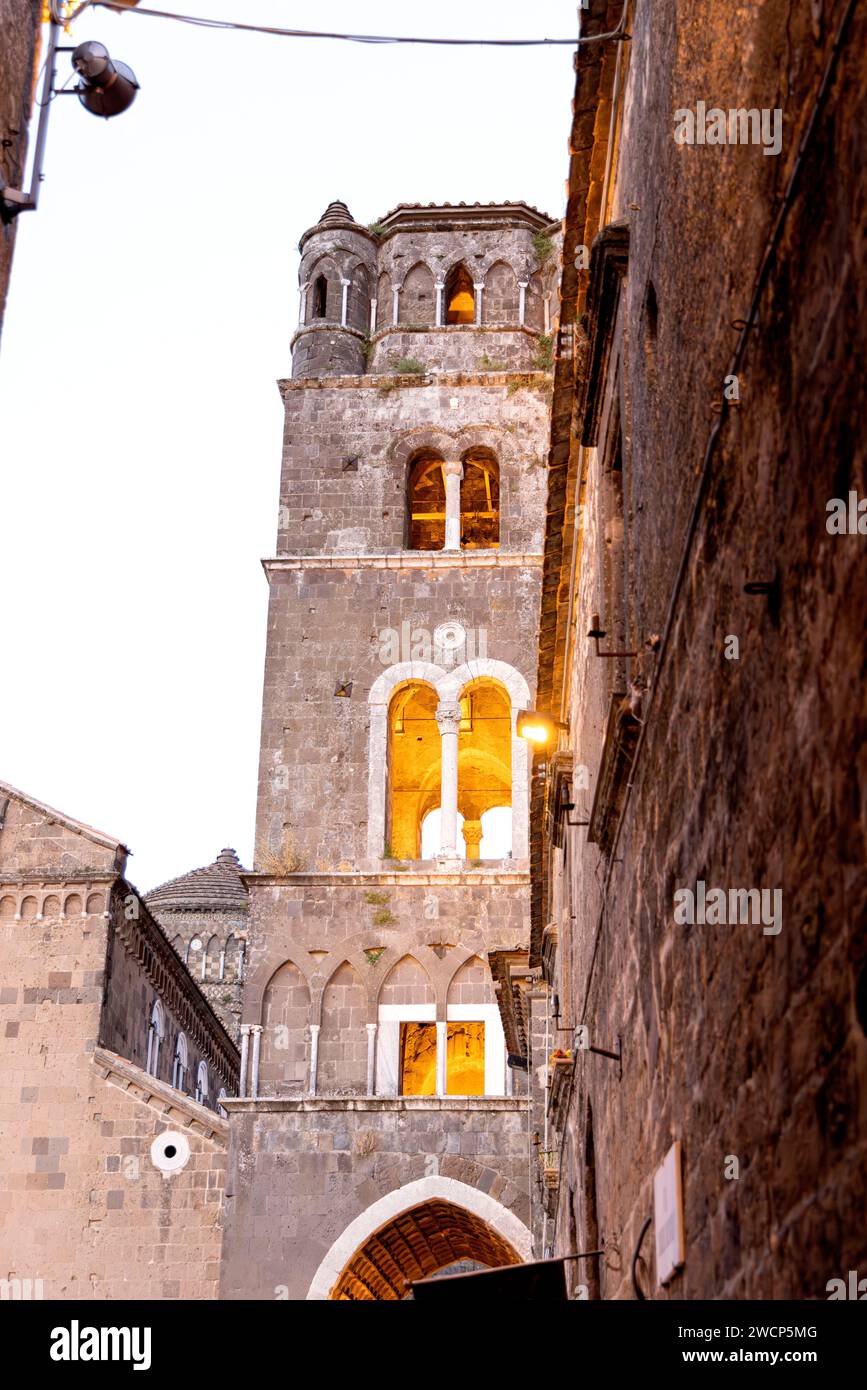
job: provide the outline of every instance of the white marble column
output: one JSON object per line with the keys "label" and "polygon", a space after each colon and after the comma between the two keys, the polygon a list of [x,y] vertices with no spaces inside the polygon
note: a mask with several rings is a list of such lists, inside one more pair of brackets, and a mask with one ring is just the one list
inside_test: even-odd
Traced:
{"label": "white marble column", "polygon": [[458,757],[458,743],[461,714],[460,704],[440,704],[436,716],[441,736],[441,796],[440,800],[441,832],[440,857],[454,860],[459,858],[457,846]]}
{"label": "white marble column", "polygon": [[399,322],[399,305],[400,287],[393,287],[393,325],[397,325]]}
{"label": "white marble column", "polygon": [[347,327],[348,303],[348,294],[351,283],[350,280],[341,278],[342,293],[341,314],[341,327]]}
{"label": "white marble column", "polygon": [[447,552],[460,550],[461,542],[461,518],[460,485],[463,475],[463,467],[460,461],[446,461],[442,467],[445,478],[445,537],[444,548]]}
{"label": "white marble column", "polygon": [[519,282],[519,323],[522,327],[525,323],[526,309],[526,293],[529,282]]}
{"label": "white marble column", "polygon": [[443,308],[445,281],[436,281],[435,285],[436,295],[436,326],[443,326],[444,315],[443,314]]}
{"label": "white marble column", "polygon": [[367,1074],[366,1091],[367,1095],[373,1095],[375,1091],[375,1072],[376,1050],[377,1024],[368,1022],[366,1026],[367,1032]]}
{"label": "white marble column", "polygon": [[378,300],[376,297],[371,299],[370,304],[369,335],[372,337],[375,332]]}
{"label": "white marble column", "polygon": [[242,1024],[240,1029],[241,1039],[240,1073],[239,1080],[239,1098],[245,1098],[247,1094],[247,1078],[249,1037],[252,1025]]}
{"label": "white marble column", "polygon": [[320,1028],[320,1024],[309,1024],[311,1037],[310,1053],[309,1095],[315,1096],[317,1092],[318,1050]]}
{"label": "white marble column", "polygon": [[445,1097],[447,1086],[447,1021],[436,1021],[437,1039],[436,1064],[436,1095]]}
{"label": "white marble column", "polygon": [[480,326],[482,321],[482,304],[484,285],[483,283],[474,282],[475,300],[475,314],[474,321],[476,326]]}
{"label": "white marble column", "polygon": [[299,326],[303,326],[306,321],[306,310],[308,283],[305,283],[300,286],[299,319]]}
{"label": "white marble column", "polygon": [[261,1037],[263,1030],[262,1025],[251,1025],[250,1030],[253,1038],[252,1053],[252,1068],[251,1097],[255,1099],[259,1093],[259,1080]]}

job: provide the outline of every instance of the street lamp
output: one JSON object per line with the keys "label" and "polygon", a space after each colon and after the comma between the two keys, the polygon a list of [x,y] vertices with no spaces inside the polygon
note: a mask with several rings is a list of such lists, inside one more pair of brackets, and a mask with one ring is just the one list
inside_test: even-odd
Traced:
{"label": "street lamp", "polygon": [[[50,0],[50,19],[32,171],[29,191],[4,185],[0,179],[0,221],[7,224],[22,212],[37,209],[44,156],[49,108],[56,96],[76,95],[83,106],[92,113],[107,119],[128,109],[138,90],[138,83],[132,70],[125,64],[110,58],[108,51],[101,43],[90,41],[71,47],[58,45],[61,25],[76,17],[87,5],[81,5],[74,14],[65,18],[59,14],[59,0]],[[57,52],[72,52],[72,67],[80,79],[78,85],[72,88],[55,89]],[[120,4],[131,9],[139,0],[120,0]]]}
{"label": "street lamp", "polygon": [[555,741],[559,730],[568,729],[569,725],[561,721],[555,720],[550,716],[535,710],[525,710],[518,713],[516,723],[516,731],[518,736],[538,746],[544,746]]}

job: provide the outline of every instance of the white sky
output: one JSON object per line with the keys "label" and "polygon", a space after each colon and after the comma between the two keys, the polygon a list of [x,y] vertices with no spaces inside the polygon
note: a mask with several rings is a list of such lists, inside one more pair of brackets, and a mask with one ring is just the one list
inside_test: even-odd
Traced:
{"label": "white sky", "polygon": [[[334,198],[343,199],[359,222],[372,222],[399,202],[525,200],[558,218],[563,212],[573,75],[571,47],[514,50],[381,47],[210,31],[137,15],[94,10],[76,22],[69,43],[97,38],[135,71],[142,88],[131,110],[107,123],[90,116],[72,96],[52,105],[40,209],[21,216],[0,353],[0,511],[2,543],[0,606],[0,778],[124,840],[134,852],[128,874],[142,890],[211,860],[225,844],[252,862],[267,588],[258,559],[274,552],[283,412],[274,381],[290,374],[289,340],[297,319],[297,240]],[[292,0],[164,0],[154,8],[298,27],[455,36],[564,37],[576,31],[576,4],[561,0],[423,5]],[[61,54],[58,81],[70,74],[69,54]]]}

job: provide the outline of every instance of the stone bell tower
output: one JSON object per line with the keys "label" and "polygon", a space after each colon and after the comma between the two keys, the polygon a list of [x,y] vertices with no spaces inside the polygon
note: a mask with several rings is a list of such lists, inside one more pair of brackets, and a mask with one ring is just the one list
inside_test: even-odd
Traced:
{"label": "stone bell tower", "polygon": [[281,381],[285,429],[276,554],[264,563],[270,591],[254,873],[245,876],[250,892],[248,967],[242,1012],[242,1098],[230,1102],[233,1154],[224,1260],[225,1297],[402,1298],[410,1281],[464,1259],[490,1265],[526,1259],[532,1251],[526,1075],[510,1070],[487,952],[525,944],[529,936],[529,757],[515,727],[517,711],[532,705],[543,543],[553,303],[560,226],[526,204],[399,206],[370,228],[356,224],[345,205],[335,201],[301,240],[299,323],[292,341],[292,380]]}

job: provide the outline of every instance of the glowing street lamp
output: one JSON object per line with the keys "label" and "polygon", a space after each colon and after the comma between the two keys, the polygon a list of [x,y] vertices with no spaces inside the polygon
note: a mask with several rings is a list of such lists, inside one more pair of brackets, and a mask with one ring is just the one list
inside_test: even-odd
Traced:
{"label": "glowing street lamp", "polygon": [[560,729],[568,729],[568,724],[555,720],[550,716],[535,710],[525,710],[518,713],[516,724],[516,733],[527,741],[541,747],[556,741]]}

